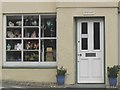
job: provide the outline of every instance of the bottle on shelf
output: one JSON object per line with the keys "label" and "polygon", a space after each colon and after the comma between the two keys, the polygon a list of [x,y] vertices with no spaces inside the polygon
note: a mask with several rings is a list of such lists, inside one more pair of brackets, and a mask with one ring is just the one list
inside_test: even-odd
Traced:
{"label": "bottle on shelf", "polygon": [[7,50],[11,50],[11,46],[8,42],[7,46]]}

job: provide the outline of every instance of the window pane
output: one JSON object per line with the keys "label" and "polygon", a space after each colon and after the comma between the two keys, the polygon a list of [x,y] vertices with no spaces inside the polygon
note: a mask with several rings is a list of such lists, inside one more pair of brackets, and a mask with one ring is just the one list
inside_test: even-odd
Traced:
{"label": "window pane", "polygon": [[39,36],[39,28],[24,28],[24,37],[29,38],[38,38]]}
{"label": "window pane", "polygon": [[21,40],[7,40],[6,43],[6,50],[22,50],[22,45]]}
{"label": "window pane", "polygon": [[94,49],[96,50],[100,49],[100,23],[98,22],[94,22]]}
{"label": "window pane", "polygon": [[25,39],[24,42],[24,50],[39,50],[39,40],[35,40],[33,39],[29,40]]}
{"label": "window pane", "polygon": [[24,16],[24,21],[23,25],[26,26],[39,26],[39,16],[37,15],[31,15],[27,16],[28,15]]}
{"label": "window pane", "polygon": [[22,36],[22,32],[21,28],[7,28],[6,35],[7,38],[21,38]]}
{"label": "window pane", "polygon": [[48,40],[50,39],[44,39],[46,40],[41,40],[41,61],[49,62],[54,61],[56,61],[56,40],[52,39]]}
{"label": "window pane", "polygon": [[84,24],[83,22],[81,26],[83,27],[81,27],[82,33],[83,34],[87,34],[87,23],[85,21]]}
{"label": "window pane", "polygon": [[88,50],[88,38],[82,38],[82,44],[81,47],[82,45],[82,50]]}
{"label": "window pane", "polygon": [[6,61],[10,61],[8,62],[13,61],[17,61],[15,62],[21,61],[21,51],[7,51],[6,54]]}
{"label": "window pane", "polygon": [[37,51],[24,51],[24,61],[27,62],[38,62],[39,60],[39,52]]}
{"label": "window pane", "polygon": [[20,16],[7,16],[7,26],[21,26],[22,24],[22,17]]}
{"label": "window pane", "polygon": [[55,16],[43,15],[45,16],[41,16],[41,37],[56,37],[56,17]]}

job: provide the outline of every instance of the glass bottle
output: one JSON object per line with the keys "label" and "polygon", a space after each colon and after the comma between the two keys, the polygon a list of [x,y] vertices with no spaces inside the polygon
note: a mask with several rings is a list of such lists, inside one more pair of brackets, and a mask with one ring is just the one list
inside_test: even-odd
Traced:
{"label": "glass bottle", "polygon": [[7,44],[7,50],[10,50],[11,49],[11,45],[9,44]]}

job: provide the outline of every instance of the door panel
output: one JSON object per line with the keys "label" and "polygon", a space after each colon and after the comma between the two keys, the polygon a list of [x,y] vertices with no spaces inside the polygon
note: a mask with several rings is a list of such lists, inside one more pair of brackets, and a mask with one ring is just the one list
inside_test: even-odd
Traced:
{"label": "door panel", "polygon": [[[101,63],[101,59],[93,59],[92,62],[92,77],[101,77],[102,75],[101,76],[102,72],[101,74],[102,70]],[[97,65],[98,68],[96,68]],[[96,74],[96,72],[97,72],[97,73]]]}
{"label": "door panel", "polygon": [[78,41],[77,45],[78,49],[77,50],[77,66],[78,66],[77,70],[78,76],[77,74],[78,82],[79,83],[104,83],[104,61],[103,56],[104,58],[104,54],[103,50],[104,52],[103,43],[104,45],[103,36],[103,19],[99,18],[94,18],[90,19],[86,18],[87,19],[83,18],[82,18],[77,20],[77,43]]}
{"label": "door panel", "polygon": [[[80,75],[81,79],[83,77],[89,77],[89,71],[88,67],[89,69],[89,64],[88,59],[81,59],[80,64],[80,69],[81,73]],[[84,68],[84,69],[83,70],[83,68]]]}

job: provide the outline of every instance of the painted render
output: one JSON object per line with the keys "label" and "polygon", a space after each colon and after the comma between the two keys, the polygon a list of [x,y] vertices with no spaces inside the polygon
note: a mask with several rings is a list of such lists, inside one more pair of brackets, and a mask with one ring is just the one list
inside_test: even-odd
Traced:
{"label": "painted render", "polygon": [[[105,82],[107,85],[107,66],[112,66],[110,65],[118,64],[118,2],[81,2],[73,2],[75,3],[67,2],[20,2],[2,2],[2,6],[0,5],[2,8],[2,11],[0,11],[0,19],[1,17],[0,26],[0,35],[3,36],[2,32],[3,32],[2,18],[3,14],[12,13],[55,13],[57,17],[57,66],[62,66],[66,67],[68,71],[68,75],[66,77],[66,84],[75,84],[76,82],[76,38],[75,19],[77,17],[102,17],[106,18],[104,19],[105,31],[104,29],[105,35],[105,77]],[[46,82],[56,82],[56,67],[52,68],[34,68],[30,67],[32,68],[3,68],[2,71],[2,79],[9,80],[27,81]],[[84,14],[85,11],[93,11],[93,14]],[[1,36],[0,38],[0,46],[4,45],[3,44],[2,40],[4,39]],[[1,52],[0,53],[0,57],[3,58],[2,52]],[[2,51],[2,47],[0,47],[0,50]]]}

